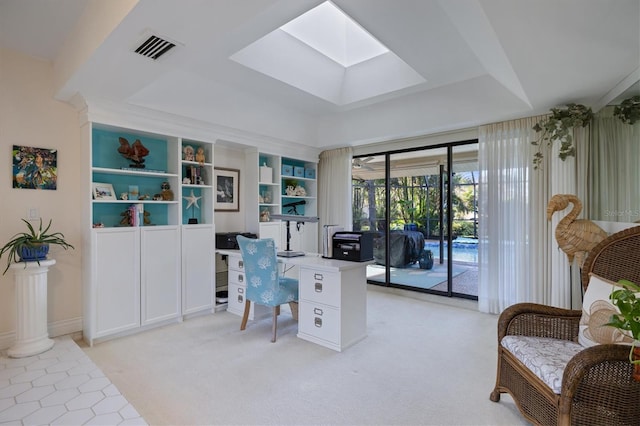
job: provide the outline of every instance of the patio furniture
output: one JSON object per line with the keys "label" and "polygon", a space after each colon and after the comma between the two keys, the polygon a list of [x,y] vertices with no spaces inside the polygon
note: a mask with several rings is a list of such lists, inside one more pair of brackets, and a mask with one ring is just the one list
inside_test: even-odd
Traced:
{"label": "patio furniture", "polygon": [[[389,246],[390,260],[390,267],[404,268],[418,261],[424,249],[424,237],[422,233],[417,231],[394,230],[390,232],[390,242]],[[377,264],[385,265],[385,237],[383,233],[379,238],[374,239],[374,259]]]}
{"label": "patio furniture", "polygon": [[[640,383],[632,379],[633,367],[629,360],[629,346],[618,344],[597,344],[587,347],[577,343],[583,310],[570,310],[530,303],[520,303],[507,308],[500,316],[498,324],[498,364],[496,385],[490,397],[492,401],[499,402],[501,393],[507,392],[512,396],[523,416],[536,425],[637,425],[640,418]],[[610,235],[591,250],[583,266],[581,277],[583,287],[586,291],[590,281],[594,282],[591,273],[615,283],[622,278],[640,283],[640,227],[635,227]]]}

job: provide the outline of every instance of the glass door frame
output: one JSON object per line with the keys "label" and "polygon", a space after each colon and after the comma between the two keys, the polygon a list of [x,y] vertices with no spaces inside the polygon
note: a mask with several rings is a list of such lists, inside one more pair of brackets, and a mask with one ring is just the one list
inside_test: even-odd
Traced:
{"label": "glass door frame", "polygon": [[[368,279],[368,283],[388,287],[399,288],[414,291],[452,297],[477,300],[477,296],[453,292],[453,246],[452,242],[453,232],[453,171],[453,151],[454,147],[479,143],[477,139],[466,140],[405,149],[373,153],[353,157],[360,158],[371,156],[384,156],[385,182],[384,186],[386,195],[384,204],[385,208],[384,220],[385,250],[385,283]],[[390,250],[389,252],[391,229],[391,197],[387,195],[391,193],[391,155],[412,152],[424,151],[446,148],[446,167],[440,167],[440,173],[439,192],[446,191],[446,212],[443,212],[442,205],[444,200],[441,195],[439,208],[440,216],[439,224],[440,252],[443,253],[443,243],[446,243],[447,254],[446,258],[447,266],[447,291],[420,288],[391,282]],[[446,240],[443,234],[443,216],[446,216]],[[442,176],[447,177],[444,183]]]}

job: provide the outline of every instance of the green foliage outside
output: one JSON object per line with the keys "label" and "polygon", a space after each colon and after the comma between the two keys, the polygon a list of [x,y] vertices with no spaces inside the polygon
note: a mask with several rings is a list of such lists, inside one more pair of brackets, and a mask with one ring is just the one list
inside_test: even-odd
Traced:
{"label": "green foliage outside", "polygon": [[[428,238],[438,237],[440,221],[439,215],[441,202],[439,176],[435,175],[428,176],[411,176],[391,179],[389,195],[390,199],[391,217],[390,229],[404,229],[405,224],[416,224],[419,230]],[[366,230],[384,230],[384,225],[385,192],[384,179],[366,181],[353,180],[353,221],[355,229]],[[454,174],[453,181],[452,207],[454,216],[453,221],[453,233],[457,236],[477,237],[477,231],[474,223],[475,197],[474,185],[478,182],[473,182],[468,174]],[[443,210],[446,214],[446,197],[443,201]]]}

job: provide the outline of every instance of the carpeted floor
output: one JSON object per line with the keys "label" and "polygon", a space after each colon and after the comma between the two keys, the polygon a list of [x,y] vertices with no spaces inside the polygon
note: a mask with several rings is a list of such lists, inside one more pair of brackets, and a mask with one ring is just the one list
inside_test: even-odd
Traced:
{"label": "carpeted floor", "polygon": [[[420,269],[417,264],[406,268],[391,268],[391,283],[426,289],[432,288],[447,280],[447,264],[442,264],[434,263],[432,270]],[[367,267],[367,279],[379,282],[385,282],[385,265],[374,264]],[[463,266],[453,265],[453,277],[460,275],[468,269]]]}
{"label": "carpeted floor", "polygon": [[[279,322],[277,343],[270,343],[270,319],[249,323],[245,331],[239,331],[240,317],[224,311],[84,348],[85,352],[150,424],[331,425],[527,425],[518,412],[511,398],[505,395],[500,403],[490,402],[489,395],[495,385],[497,316],[457,307],[401,296],[402,292],[370,285],[367,302],[367,338],[340,353],[297,338],[297,324],[284,309]],[[423,294],[437,300],[451,299]]]}

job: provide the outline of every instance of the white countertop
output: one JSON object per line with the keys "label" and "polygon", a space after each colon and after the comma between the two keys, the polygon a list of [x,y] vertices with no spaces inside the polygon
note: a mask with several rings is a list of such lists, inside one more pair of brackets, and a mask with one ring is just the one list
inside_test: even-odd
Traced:
{"label": "white countertop", "polygon": [[[308,253],[303,256],[287,258],[283,257],[278,257],[278,262],[290,265],[295,265],[303,267],[311,267],[315,269],[330,271],[340,271],[361,268],[373,263],[373,261],[357,262],[348,261],[324,258],[318,253]],[[226,249],[216,249],[216,253],[223,255],[236,256],[241,256],[240,250]]]}

